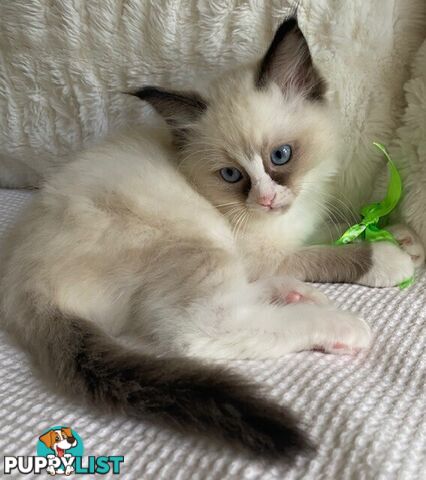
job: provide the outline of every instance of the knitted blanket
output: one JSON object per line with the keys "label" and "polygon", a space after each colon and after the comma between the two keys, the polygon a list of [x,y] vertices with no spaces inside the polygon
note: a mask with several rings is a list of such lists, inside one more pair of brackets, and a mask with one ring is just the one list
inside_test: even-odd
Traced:
{"label": "knitted blanket", "polygon": [[[327,355],[316,352],[307,352],[287,355],[278,360],[232,362],[231,366],[260,384],[278,403],[291,407],[319,447],[317,455],[309,462],[299,457],[292,466],[279,462],[272,464],[236,456],[225,448],[213,447],[207,439],[197,441],[145,423],[118,416],[106,416],[85,406],[68,401],[52,392],[32,373],[27,357],[0,332],[0,456],[35,456],[38,437],[47,428],[58,425],[70,426],[84,440],[85,456],[124,455],[120,475],[103,477],[133,480],[250,480],[418,480],[423,479],[426,468],[425,436],[426,430],[426,363],[424,357],[426,346],[426,271],[422,271],[414,286],[402,291],[396,288],[376,289],[352,285],[324,285],[320,287],[343,308],[359,312],[373,328],[374,340],[370,349],[354,357]],[[5,232],[29,197],[30,193],[0,190],[0,236]],[[7,477],[17,479],[35,478],[14,473]],[[0,477],[4,461],[0,457]]]}

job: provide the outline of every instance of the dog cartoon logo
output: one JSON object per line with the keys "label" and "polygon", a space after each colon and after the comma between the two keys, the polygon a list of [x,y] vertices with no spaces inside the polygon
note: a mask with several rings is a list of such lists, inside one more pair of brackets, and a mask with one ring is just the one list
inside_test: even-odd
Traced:
{"label": "dog cartoon logo", "polygon": [[34,436],[37,440],[36,455],[25,456],[3,455],[3,474],[8,475],[18,473],[26,475],[32,474],[32,479],[36,475],[46,472],[51,475],[64,475],[69,476],[73,474],[77,477],[81,475],[119,475],[124,459],[123,455],[103,455],[97,456],[91,455],[84,457],[84,447],[82,439],[76,431],[67,426],[62,425],[46,428],[41,435]]}
{"label": "dog cartoon logo", "polygon": [[[73,465],[75,456],[82,456],[83,452],[83,446],[81,438],[69,427],[58,426],[47,430],[40,436],[37,449],[37,453],[48,458],[51,464],[47,467],[46,471],[52,475],[59,473],[64,473],[68,476],[75,471]],[[60,465],[59,469],[56,465]]]}

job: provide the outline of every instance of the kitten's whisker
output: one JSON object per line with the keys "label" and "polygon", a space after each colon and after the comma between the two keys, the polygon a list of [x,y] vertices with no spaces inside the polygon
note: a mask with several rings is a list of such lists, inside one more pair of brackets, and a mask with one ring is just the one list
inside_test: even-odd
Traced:
{"label": "kitten's whisker", "polygon": [[[333,220],[333,216],[332,218],[330,210],[329,212],[326,206],[314,200],[313,200],[316,204],[319,207],[320,211],[329,216],[330,219],[334,227],[337,229],[338,227],[337,228],[338,223]],[[331,229],[328,223],[329,222],[325,222],[326,227],[328,231],[331,243],[334,239],[334,237]]]}
{"label": "kitten's whisker", "polygon": [[243,204],[243,202],[237,201],[235,202],[230,202],[221,204],[217,204],[213,205],[217,208],[221,208],[224,207],[240,205],[242,206]]}
{"label": "kitten's whisker", "polygon": [[[330,193],[321,191],[315,188],[317,186],[312,183],[305,183],[306,186],[308,186],[310,191],[313,191],[317,194],[322,196],[325,203],[330,206],[336,215],[342,219],[339,223],[345,223],[349,226],[359,221],[359,215],[355,214],[354,209],[350,206],[346,204],[343,200],[336,196]],[[343,211],[337,209],[338,205],[335,204],[337,203],[343,206]]]}
{"label": "kitten's whisker", "polygon": [[238,237],[241,225],[242,222],[246,214],[246,210],[240,210],[240,212],[241,213],[237,214],[237,218],[235,221],[234,227],[232,232],[234,237],[236,238]]}

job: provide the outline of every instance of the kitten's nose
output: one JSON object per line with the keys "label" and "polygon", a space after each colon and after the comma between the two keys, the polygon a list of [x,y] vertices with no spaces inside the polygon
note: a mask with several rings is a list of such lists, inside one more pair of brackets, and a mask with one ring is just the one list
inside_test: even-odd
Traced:
{"label": "kitten's nose", "polygon": [[267,195],[266,195],[259,197],[258,203],[263,206],[272,208],[272,203],[276,196],[276,193],[273,194]]}

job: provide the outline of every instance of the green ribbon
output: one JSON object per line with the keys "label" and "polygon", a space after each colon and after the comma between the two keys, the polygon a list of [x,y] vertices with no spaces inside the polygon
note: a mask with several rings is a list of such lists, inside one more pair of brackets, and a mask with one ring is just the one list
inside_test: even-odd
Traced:
{"label": "green ribbon", "polygon": [[[385,240],[390,241],[398,245],[398,243],[392,234],[388,231],[379,227],[380,220],[394,210],[400,199],[402,192],[402,185],[401,178],[397,169],[386,149],[381,143],[373,143],[384,155],[387,161],[390,177],[386,197],[380,202],[369,204],[365,206],[361,209],[361,222],[352,226],[347,230],[343,234],[335,243],[337,245],[342,245],[351,243],[357,239],[372,242]],[[410,286],[415,279],[409,278],[398,284],[401,289]]]}

